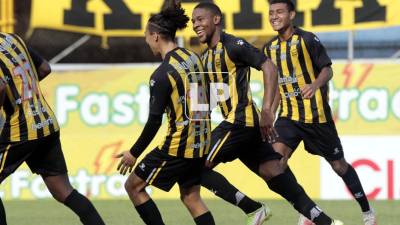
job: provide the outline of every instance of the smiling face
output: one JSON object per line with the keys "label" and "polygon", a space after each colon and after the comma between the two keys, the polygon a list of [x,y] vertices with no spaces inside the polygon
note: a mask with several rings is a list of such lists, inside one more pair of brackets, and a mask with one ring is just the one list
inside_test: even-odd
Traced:
{"label": "smiling face", "polygon": [[283,3],[276,3],[270,5],[269,14],[269,20],[272,27],[274,31],[282,32],[283,31],[291,25],[291,21],[294,19],[295,13],[294,11],[289,11],[289,8],[287,4]]}
{"label": "smiling face", "polygon": [[203,8],[197,8],[192,12],[192,17],[193,29],[197,35],[201,43],[206,43],[210,42],[211,39],[216,30],[217,25],[221,22],[220,21],[221,17],[213,15],[211,11]]}

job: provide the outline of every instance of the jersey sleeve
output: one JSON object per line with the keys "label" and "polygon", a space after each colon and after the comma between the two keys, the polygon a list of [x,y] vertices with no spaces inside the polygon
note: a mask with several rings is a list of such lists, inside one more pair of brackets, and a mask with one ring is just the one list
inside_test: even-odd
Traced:
{"label": "jersey sleeve", "polygon": [[321,71],[324,67],[333,65],[332,64],[332,62],[330,58],[327,53],[325,48],[321,42],[318,37],[311,33],[307,33],[304,37],[305,43],[309,52],[314,65],[317,67],[318,71]]}
{"label": "jersey sleeve", "polygon": [[149,87],[150,85],[150,98],[149,107],[150,105],[149,113],[155,115],[161,115],[164,113],[168,103],[169,99],[170,96],[172,92],[172,88],[168,78],[168,73],[160,71],[158,71],[154,74],[153,74],[150,80]]}
{"label": "jersey sleeve", "polygon": [[253,46],[245,40],[240,38],[231,38],[226,44],[226,48],[229,56],[236,65],[245,66],[249,66],[254,68],[261,71],[261,67],[263,63],[267,60],[267,58],[260,50]]}

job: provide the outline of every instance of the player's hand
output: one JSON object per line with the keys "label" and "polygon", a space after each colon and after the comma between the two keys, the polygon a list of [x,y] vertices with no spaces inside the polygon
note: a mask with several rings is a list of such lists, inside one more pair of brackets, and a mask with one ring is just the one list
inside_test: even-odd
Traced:
{"label": "player's hand", "polygon": [[317,89],[317,87],[313,84],[306,84],[301,90],[302,97],[306,99],[309,99],[313,97]]}
{"label": "player's hand", "polygon": [[121,153],[117,155],[116,154],[116,158],[121,158],[121,160],[117,168],[117,169],[120,173],[120,174],[124,175],[129,171],[130,174],[135,164],[137,159],[128,151],[125,151]]}
{"label": "player's hand", "polygon": [[272,110],[267,109],[263,109],[261,113],[260,124],[260,131],[262,136],[262,140],[265,142],[267,139],[269,143],[275,142],[276,137],[278,137],[278,134],[274,127],[274,122],[275,116]]}

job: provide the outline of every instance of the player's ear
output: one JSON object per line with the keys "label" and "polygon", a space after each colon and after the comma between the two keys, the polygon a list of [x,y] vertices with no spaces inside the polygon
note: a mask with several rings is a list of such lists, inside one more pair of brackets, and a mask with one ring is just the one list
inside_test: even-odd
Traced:
{"label": "player's ear", "polygon": [[157,42],[158,42],[160,37],[159,34],[160,33],[155,33],[154,37],[154,41]]}
{"label": "player's ear", "polygon": [[215,25],[219,25],[221,22],[221,16],[216,15],[216,16],[213,17],[213,21]]}
{"label": "player's ear", "polygon": [[290,11],[290,20],[293,20],[295,18],[296,12],[294,11]]}

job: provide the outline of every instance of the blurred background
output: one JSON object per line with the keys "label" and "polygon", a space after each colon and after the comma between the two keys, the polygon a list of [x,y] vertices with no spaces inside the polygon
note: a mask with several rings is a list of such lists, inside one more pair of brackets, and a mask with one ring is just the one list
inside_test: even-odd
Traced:
{"label": "blurred background", "polygon": [[[147,84],[149,78],[161,59],[153,56],[144,39],[144,29],[149,16],[160,11],[163,0],[15,0],[0,0],[0,31],[16,33],[53,65],[53,75],[43,81],[42,88],[62,127],[62,143],[73,183],[78,190],[95,199],[127,198],[122,184],[126,178],[117,174],[116,168],[117,162],[112,156],[123,150],[129,149],[139,135],[147,118],[149,94]],[[316,33],[326,47],[329,54],[334,61],[334,77],[330,84],[330,98],[339,134],[342,139],[346,157],[358,171],[367,193],[370,199],[394,200],[400,197],[400,0],[297,0],[296,24],[304,29]],[[269,25],[267,0],[215,0],[224,13],[224,26],[227,32],[243,38],[260,48],[275,35]],[[342,182],[322,159],[309,155],[300,146],[290,163],[300,182],[311,196],[318,199],[351,199]],[[22,167],[0,187],[0,194],[7,199],[30,199],[50,197],[39,177],[31,176],[28,168]],[[279,198],[266,189],[266,185],[237,162],[226,165],[222,165],[217,168],[243,191],[257,198]],[[200,53],[204,46],[200,45],[190,25],[176,36],[179,45]],[[258,71],[253,71],[251,87],[258,106],[263,96],[262,76]],[[160,199],[175,199],[179,196],[176,188],[168,194],[150,187],[148,191],[154,197]],[[208,1],[182,0],[182,4],[189,16],[197,3]],[[161,141],[165,132],[161,130],[149,150]],[[214,118],[214,126],[220,118],[217,114]],[[205,191],[204,196],[213,198],[212,194]]]}

